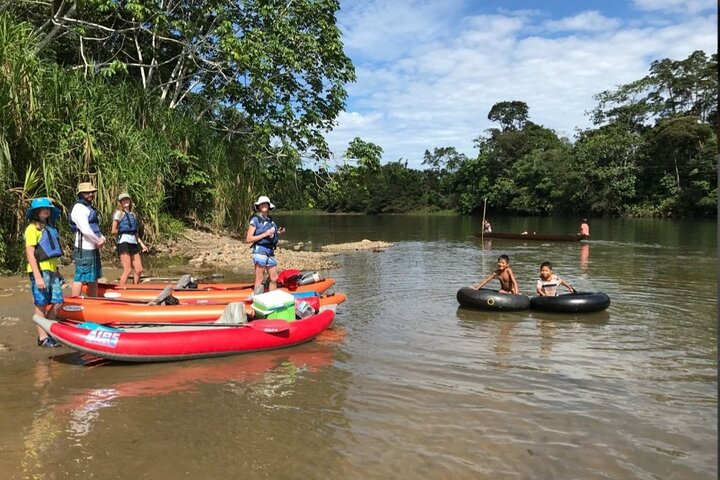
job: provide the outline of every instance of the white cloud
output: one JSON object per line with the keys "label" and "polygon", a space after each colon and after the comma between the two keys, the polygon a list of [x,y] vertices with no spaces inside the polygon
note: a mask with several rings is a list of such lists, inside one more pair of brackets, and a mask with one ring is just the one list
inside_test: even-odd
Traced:
{"label": "white cloud", "polygon": [[633,4],[640,10],[669,12],[674,13],[685,13],[694,14],[717,9],[717,3],[712,0],[633,0]]}
{"label": "white cloud", "polygon": [[365,57],[370,57],[377,61],[382,60],[391,60],[413,49],[417,43],[422,43],[444,32],[452,22],[453,16],[461,0],[448,0],[441,2],[427,0],[369,1],[344,1],[340,13],[340,24],[346,49],[352,57],[356,54]]}
{"label": "white cloud", "polygon": [[[487,120],[487,113],[495,103],[506,100],[519,100],[528,103],[531,120],[572,138],[576,127],[585,128],[591,125],[584,113],[597,105],[592,95],[646,76],[651,61],[662,58],[684,59],[694,50],[716,51],[716,18],[697,16],[658,23],[655,13],[652,22],[640,17],[620,20],[607,17],[598,12],[581,12],[574,16],[547,22],[547,17],[534,12],[460,16],[458,8],[451,8],[447,17],[436,19],[438,10],[417,2],[413,17],[417,23],[394,33],[387,23],[382,23],[383,34],[373,39],[362,35],[359,25],[365,25],[381,11],[392,15],[393,22],[399,22],[404,14],[398,3],[388,0],[382,8],[366,2],[352,2],[368,6],[359,19],[343,19],[354,31],[353,43],[362,37],[367,43],[348,51],[356,65],[358,82],[349,86],[348,112],[339,117],[337,128],[327,136],[333,152],[340,155],[355,136],[384,148],[384,162],[407,158],[411,166],[419,168],[425,149],[449,146],[474,157],[473,139],[494,125]],[[396,46],[389,55],[385,43]],[[418,33],[408,45],[409,32]],[[434,22],[442,27],[431,27]]]}
{"label": "white cloud", "polygon": [[545,27],[550,31],[577,31],[598,32],[616,29],[621,23],[618,19],[606,17],[596,11],[587,11],[571,17],[566,17],[560,20],[550,20],[545,23]]}

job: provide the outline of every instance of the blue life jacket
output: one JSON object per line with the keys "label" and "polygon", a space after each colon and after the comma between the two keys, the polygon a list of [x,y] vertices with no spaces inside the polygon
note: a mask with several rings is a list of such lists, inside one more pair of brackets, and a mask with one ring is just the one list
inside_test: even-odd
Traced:
{"label": "blue life jacket", "polygon": [[[88,202],[84,199],[78,199],[76,203],[73,205],[80,204],[84,205],[90,209],[90,214],[88,218],[89,225],[94,234],[99,237],[101,234],[99,223],[100,218],[98,213],[96,209]],[[77,226],[71,217],[72,207],[70,210],[70,214],[68,214],[68,219],[71,232],[76,233],[78,232]]]}
{"label": "blue life jacket", "polygon": [[50,225],[46,225],[42,231],[35,250],[35,258],[39,261],[44,261],[49,259],[61,257],[63,254],[62,248],[60,242],[58,230]]}
{"label": "blue life jacket", "polygon": [[138,222],[137,218],[133,212],[126,211],[121,219],[118,223],[118,235],[129,234],[136,235],[138,230]]}
{"label": "blue life jacket", "polygon": [[255,214],[250,218],[257,217],[259,224],[256,228],[255,235],[259,235],[275,227],[275,232],[272,236],[264,238],[252,244],[251,248],[255,251],[259,250],[255,247],[263,247],[264,251],[259,253],[264,253],[272,255],[279,241],[279,235],[277,226],[269,215],[266,218],[259,214]]}

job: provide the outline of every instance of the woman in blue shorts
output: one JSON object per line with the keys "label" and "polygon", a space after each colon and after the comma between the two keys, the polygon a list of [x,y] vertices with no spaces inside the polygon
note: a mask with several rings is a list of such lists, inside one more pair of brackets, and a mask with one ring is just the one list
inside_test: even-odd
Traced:
{"label": "woman in blue shorts", "polygon": [[262,293],[264,276],[266,272],[269,278],[269,291],[275,290],[277,286],[277,261],[274,254],[279,240],[279,234],[284,233],[285,229],[276,225],[269,213],[275,207],[267,196],[260,196],[254,205],[256,212],[250,219],[250,223],[246,237],[246,242],[252,244],[251,248],[255,274],[254,293]]}
{"label": "woman in blue shorts", "polygon": [[[51,318],[55,317],[60,306],[63,302],[62,283],[63,279],[59,272],[57,265],[57,259],[63,255],[58,232],[54,225],[61,213],[48,197],[40,197],[32,200],[30,206],[26,212],[26,219],[30,221],[24,233],[26,256],[28,264],[26,270],[29,275],[32,293],[35,307],[34,314],[40,316]],[[46,348],[61,347],[57,342],[38,326],[37,346]]]}

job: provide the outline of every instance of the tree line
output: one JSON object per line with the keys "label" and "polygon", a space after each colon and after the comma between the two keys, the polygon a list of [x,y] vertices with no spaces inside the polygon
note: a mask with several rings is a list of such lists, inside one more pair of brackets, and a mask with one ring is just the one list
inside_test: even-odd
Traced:
{"label": "tree line", "polygon": [[573,141],[560,137],[551,129],[531,122],[528,104],[517,100],[497,102],[487,115],[497,126],[474,138],[477,156],[466,156],[450,146],[425,151],[422,169],[409,168],[405,158],[381,164],[382,147],[355,137],[337,163],[323,138],[345,106],[347,84],[355,80],[353,62],[345,55],[336,19],[338,0],[151,1],[147,0],[7,0],[0,4],[0,235],[0,267],[15,269],[22,264],[21,232],[29,199],[49,195],[66,211],[75,199],[75,185],[90,180],[98,186],[97,206],[108,223],[118,193],[129,190],[136,202],[148,241],[179,232],[187,223],[214,228],[244,229],[256,194],[266,193],[285,208],[374,214],[442,211],[475,212],[486,198],[496,212],[520,215],[547,215],[582,211],[589,215],[715,215],[717,211],[717,56],[694,51],[687,59],[653,61],[647,77],[596,96],[598,106],[590,113],[595,128],[579,131]]}
{"label": "tree line", "polygon": [[425,150],[422,170],[408,168],[407,161],[400,160],[381,165],[382,148],[356,137],[349,145],[342,164],[331,172],[322,168],[316,175],[307,170],[297,172],[304,180],[296,184],[289,177],[281,179],[273,191],[284,192],[283,204],[294,204],[298,209],[309,206],[335,212],[398,213],[420,210],[428,211],[449,210],[471,213],[481,210],[486,199],[494,211],[514,215],[549,215],[575,213],[590,216],[712,217],[717,215],[718,54],[708,57],[703,51],[695,51],[683,60],[665,59],[651,63],[648,75],[641,79],[595,95],[597,106],[589,114],[595,127],[576,132],[574,141],[559,137],[553,130],[530,121],[529,106],[523,101],[501,101],[492,106],[487,118],[498,125],[473,140],[478,154],[471,158],[451,146]]}

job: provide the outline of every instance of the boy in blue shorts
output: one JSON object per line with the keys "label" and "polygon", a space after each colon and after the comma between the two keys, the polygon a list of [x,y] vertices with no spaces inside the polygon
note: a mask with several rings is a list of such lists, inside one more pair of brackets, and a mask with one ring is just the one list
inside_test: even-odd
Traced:
{"label": "boy in blue shorts", "polygon": [[[26,212],[26,218],[30,221],[25,231],[25,245],[28,264],[26,270],[29,275],[35,308],[34,314],[54,319],[60,306],[63,302],[62,285],[63,277],[58,273],[57,260],[62,254],[58,232],[54,225],[55,221],[59,218],[60,212],[48,197],[40,197],[32,200],[30,206]],[[38,347],[51,348],[62,346],[38,326],[37,330],[38,334],[37,341]]]}

